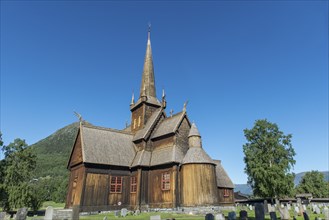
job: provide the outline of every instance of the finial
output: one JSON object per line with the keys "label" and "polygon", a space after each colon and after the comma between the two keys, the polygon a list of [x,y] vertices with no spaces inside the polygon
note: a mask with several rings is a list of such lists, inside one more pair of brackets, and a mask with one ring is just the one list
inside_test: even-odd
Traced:
{"label": "finial", "polygon": [[170,111],[170,117],[174,116],[173,115],[173,111],[174,112],[172,108]]}
{"label": "finial", "polygon": [[125,126],[126,129],[128,126],[128,121],[126,121]]}
{"label": "finial", "polygon": [[148,44],[150,44],[150,36],[151,28],[151,24],[149,21],[148,26]]}
{"label": "finial", "polygon": [[152,31],[151,30],[151,24],[152,23],[148,22],[148,32]]}
{"label": "finial", "polygon": [[80,123],[82,122],[82,118],[81,114],[80,114],[75,111],[74,112],[74,113],[77,117]]}
{"label": "finial", "polygon": [[166,100],[165,99],[166,94],[165,96],[165,90],[163,88],[162,93],[162,100]]}
{"label": "finial", "polygon": [[134,93],[133,91],[131,101],[130,105],[134,105]]}
{"label": "finial", "polygon": [[186,112],[186,108],[188,103],[188,99],[184,104],[183,108],[183,112]]}

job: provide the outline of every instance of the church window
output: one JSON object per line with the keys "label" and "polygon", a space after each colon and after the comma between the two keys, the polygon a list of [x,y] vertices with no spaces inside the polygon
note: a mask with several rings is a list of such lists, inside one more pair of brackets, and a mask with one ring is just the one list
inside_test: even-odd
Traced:
{"label": "church window", "polygon": [[136,193],[137,191],[137,178],[135,177],[131,177],[131,193]]}
{"label": "church window", "polygon": [[170,173],[166,172],[164,173],[162,173],[162,177],[161,186],[162,190],[170,190]]}
{"label": "church window", "polygon": [[229,197],[229,193],[230,195],[229,190],[229,189],[224,189],[224,197]]}
{"label": "church window", "polygon": [[141,121],[141,116],[139,116],[138,121],[138,127],[140,127]]}
{"label": "church window", "polygon": [[133,127],[135,130],[136,126],[136,119],[134,119]]}
{"label": "church window", "polygon": [[110,192],[113,193],[121,193],[122,191],[122,177],[118,176],[111,176],[110,185]]}

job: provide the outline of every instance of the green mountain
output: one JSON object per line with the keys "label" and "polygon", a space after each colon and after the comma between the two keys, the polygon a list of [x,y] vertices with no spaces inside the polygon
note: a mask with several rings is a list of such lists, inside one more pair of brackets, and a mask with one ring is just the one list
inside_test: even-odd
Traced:
{"label": "green mountain", "polygon": [[68,173],[66,168],[67,164],[71,151],[73,145],[79,128],[79,123],[74,123],[60,129],[54,133],[47,137],[30,146],[33,150],[37,156],[36,173],[36,178],[49,176],[52,177],[67,177]]}

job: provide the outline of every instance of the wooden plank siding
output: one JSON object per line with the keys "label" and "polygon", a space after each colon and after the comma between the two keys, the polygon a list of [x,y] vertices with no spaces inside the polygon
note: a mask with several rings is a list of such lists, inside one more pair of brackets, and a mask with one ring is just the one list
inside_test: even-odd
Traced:
{"label": "wooden plank siding", "polygon": [[[176,176],[173,171],[173,167],[169,167],[167,168],[162,168],[151,170],[149,172],[149,186],[147,190],[148,192],[149,201],[148,203],[150,208],[172,208],[176,206],[174,206],[176,187]],[[162,182],[162,174],[165,173],[169,173],[170,175],[170,189],[168,190],[163,190],[161,186]]]}
{"label": "wooden plank siding", "polygon": [[181,169],[181,206],[185,206],[188,207],[192,206],[211,205],[218,205],[218,193],[216,183],[215,174],[215,170],[214,165],[210,164],[184,164]]}
{"label": "wooden plank siding", "polygon": [[[234,193],[233,189],[225,188],[218,188],[219,202],[220,205],[225,206],[229,206],[234,205]],[[226,194],[225,192],[226,190]]]}
{"label": "wooden plank siding", "polygon": [[83,162],[82,153],[81,137],[80,130],[77,136],[76,141],[74,145],[73,151],[70,159],[69,166],[70,167],[72,167],[79,164]]}
{"label": "wooden plank siding", "polygon": [[85,175],[85,167],[82,165],[78,166],[77,166],[72,169],[71,168],[69,183],[67,197],[65,206],[66,208],[70,208],[74,206],[75,205],[80,205],[81,203],[81,199],[83,190],[83,186]]}

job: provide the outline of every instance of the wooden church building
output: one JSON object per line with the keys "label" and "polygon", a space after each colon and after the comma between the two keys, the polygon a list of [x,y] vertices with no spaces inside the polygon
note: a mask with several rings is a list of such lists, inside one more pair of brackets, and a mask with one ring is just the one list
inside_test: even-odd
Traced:
{"label": "wooden church building", "polygon": [[69,184],[66,202],[66,209],[78,205],[81,211],[115,210],[125,208],[133,210],[140,209],[189,207],[202,206],[232,206],[234,202],[233,184],[220,162],[211,158],[203,149],[200,134],[195,124],[190,122],[187,114],[185,105],[183,111],[173,115],[167,116],[165,111],[166,105],[165,95],[163,93],[161,101],[157,100],[150,37],[149,30],[139,97],[136,103],[133,96],[130,104],[131,118],[131,125],[123,130],[119,130],[94,126],[80,121],[80,126],[70,157],[67,167],[70,171]]}

